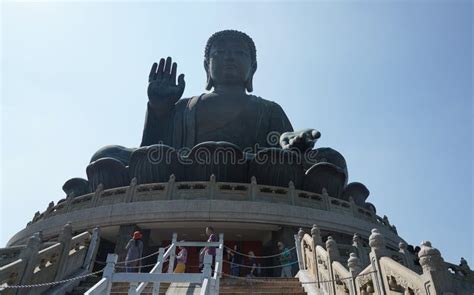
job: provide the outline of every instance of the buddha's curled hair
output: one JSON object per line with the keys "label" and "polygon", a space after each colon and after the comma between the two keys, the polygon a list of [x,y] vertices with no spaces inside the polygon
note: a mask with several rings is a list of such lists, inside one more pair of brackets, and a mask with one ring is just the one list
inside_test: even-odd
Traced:
{"label": "buddha's curled hair", "polygon": [[256,49],[255,44],[251,38],[251,37],[246,34],[243,32],[235,30],[225,30],[214,33],[208,40],[205,49],[205,61],[209,61],[211,47],[214,42],[221,39],[239,39],[243,41],[248,44],[250,51],[251,59],[253,63],[256,62]]}

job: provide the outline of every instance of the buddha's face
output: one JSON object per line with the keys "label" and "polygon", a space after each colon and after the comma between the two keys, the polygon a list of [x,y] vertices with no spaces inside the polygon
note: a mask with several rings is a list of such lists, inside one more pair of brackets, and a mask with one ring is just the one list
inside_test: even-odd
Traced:
{"label": "buddha's face", "polygon": [[252,62],[250,49],[248,44],[243,40],[227,38],[229,39],[217,40],[211,46],[208,64],[206,65],[206,69],[211,77],[215,85],[240,85],[245,86],[247,81],[251,78],[255,70],[255,68]]}

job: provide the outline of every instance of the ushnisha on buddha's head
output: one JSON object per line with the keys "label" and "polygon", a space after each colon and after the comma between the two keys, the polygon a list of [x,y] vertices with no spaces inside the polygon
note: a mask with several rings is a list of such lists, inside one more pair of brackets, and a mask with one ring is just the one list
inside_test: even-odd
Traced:
{"label": "ushnisha on buddha's head", "polygon": [[249,92],[253,92],[253,86],[252,84],[253,76],[257,68],[256,53],[255,45],[252,39],[246,34],[242,32],[234,30],[225,30],[216,33],[211,36],[208,41],[205,50],[204,68],[205,68],[207,75],[206,89],[210,91],[213,87],[217,89],[223,86],[240,87]]}

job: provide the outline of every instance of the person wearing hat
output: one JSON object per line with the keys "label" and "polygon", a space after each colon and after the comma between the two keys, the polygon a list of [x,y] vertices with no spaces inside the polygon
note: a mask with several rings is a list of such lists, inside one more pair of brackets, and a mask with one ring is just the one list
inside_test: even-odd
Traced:
{"label": "person wearing hat", "polygon": [[127,272],[140,272],[141,262],[140,258],[142,257],[143,249],[142,235],[140,231],[135,231],[132,238],[128,242],[125,248],[127,252],[125,263]]}

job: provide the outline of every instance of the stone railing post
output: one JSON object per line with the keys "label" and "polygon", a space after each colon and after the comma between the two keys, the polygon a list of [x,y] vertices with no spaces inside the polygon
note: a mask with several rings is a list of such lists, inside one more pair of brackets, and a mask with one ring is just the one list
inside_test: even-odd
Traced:
{"label": "stone railing post", "polygon": [[75,196],[74,192],[71,192],[71,193],[67,195],[66,199],[65,210],[66,212],[70,212],[71,211],[72,203],[75,197]]}
{"label": "stone railing post", "polygon": [[295,248],[297,253],[298,265],[300,270],[305,270],[306,268],[306,262],[305,264],[306,259],[304,250],[303,243],[304,231],[301,227],[296,235],[294,236],[295,240]]}
{"label": "stone railing post", "polygon": [[449,277],[449,273],[444,261],[439,250],[432,247],[431,242],[427,241],[423,241],[418,255],[423,272],[422,274],[423,284],[427,290],[429,290],[431,294],[445,294],[444,292],[454,291],[449,289],[451,280]]}
{"label": "stone railing post", "polygon": [[347,262],[348,267],[351,274],[350,284],[349,289],[349,294],[353,295],[357,295],[356,277],[360,272],[361,271],[361,267],[360,260],[355,253],[352,252]]}
{"label": "stone railing post", "polygon": [[113,275],[115,271],[115,266],[117,262],[118,258],[118,254],[108,254],[106,261],[106,265],[104,269],[103,275],[104,276],[102,277],[107,279],[107,286],[105,291],[104,294],[110,294],[112,287],[112,283]]}
{"label": "stone railing post", "polygon": [[69,252],[71,247],[72,233],[72,226],[70,222],[67,222],[63,227],[62,231],[59,236],[58,241],[62,244],[62,248],[59,260],[59,264],[56,272],[55,279],[56,281],[60,280],[64,278],[65,269],[67,268],[69,256]]}
{"label": "stone railing post", "polygon": [[216,176],[213,174],[211,174],[209,184],[209,197],[211,200],[216,198],[215,197],[217,187],[216,180]]}
{"label": "stone railing post", "polygon": [[322,189],[321,196],[323,199],[323,201],[326,207],[326,211],[331,211],[331,207],[329,197],[330,197],[328,193],[326,188],[323,187]]}
{"label": "stone railing post", "polygon": [[93,196],[92,203],[92,207],[97,207],[98,203],[99,203],[100,197],[104,189],[104,188],[103,184],[99,184],[96,189]]}
{"label": "stone railing post", "polygon": [[413,256],[407,249],[407,244],[401,241],[399,243],[399,252],[402,259],[403,264],[408,268],[412,270],[414,270],[414,261]]}
{"label": "stone railing post", "polygon": [[371,265],[373,270],[372,277],[376,294],[387,294],[385,289],[384,282],[380,262],[380,258],[387,255],[387,252],[385,246],[385,242],[384,238],[380,233],[378,229],[372,229],[371,234],[369,238],[369,246],[371,247],[371,251],[369,255]]}
{"label": "stone railing post", "polygon": [[44,213],[44,218],[49,217],[49,216],[54,209],[54,201],[51,201],[48,205],[48,206],[45,212]]}
{"label": "stone railing post", "polygon": [[[157,265],[159,262],[159,266],[156,270],[155,273],[162,273],[163,265],[164,261],[163,256],[164,258],[165,249],[161,247],[159,248],[159,252],[157,260]],[[152,295],[157,295],[159,294],[160,286],[160,282],[154,282],[153,285],[152,291]]]}
{"label": "stone railing post", "polygon": [[296,201],[296,195],[295,186],[293,182],[294,181],[290,181],[288,185],[288,196],[290,201],[292,205],[295,205]]}
{"label": "stone railing post", "polygon": [[249,198],[251,201],[255,201],[257,197],[257,181],[255,176],[252,176],[251,179],[249,193],[250,194]]}
{"label": "stone railing post", "polygon": [[353,200],[352,196],[349,196],[349,200],[348,200],[350,205],[352,216],[353,216],[357,218],[358,214],[357,209],[358,211],[358,207],[355,203],[354,198]]}
{"label": "stone railing post", "polygon": [[[176,254],[174,249],[173,251],[171,251],[169,258],[168,269],[167,273],[172,273],[174,269],[175,258]],[[177,233],[173,233],[172,240],[172,244],[176,245],[177,239]],[[176,247],[175,248],[176,250]]]}
{"label": "stone railing post", "polygon": [[100,228],[94,228],[93,230],[91,240],[89,244],[86,256],[84,261],[83,268],[91,272],[93,269],[95,261],[100,244]]}
{"label": "stone railing post", "polygon": [[322,246],[322,240],[319,227],[315,224],[314,223],[311,229],[311,234],[313,242],[313,248],[314,246],[313,253],[313,257],[310,259],[313,259],[314,267],[315,272],[314,275],[316,279],[316,287],[318,288],[322,287],[320,286],[319,273],[319,267],[317,259],[316,247],[319,245]]}
{"label": "stone railing post", "polygon": [[129,186],[127,189],[124,202],[125,201],[126,203],[133,202],[134,202],[137,186],[137,178],[135,177],[134,176],[130,182]]}
{"label": "stone railing post", "polygon": [[174,174],[171,174],[168,181],[166,188],[166,196],[168,200],[171,200],[173,197],[174,192],[175,188],[175,184],[176,178]]}
{"label": "stone railing post", "polygon": [[331,288],[331,290],[329,290],[330,294],[336,294],[336,286],[335,281],[336,279],[332,263],[334,261],[339,261],[340,259],[340,255],[338,247],[336,241],[331,237],[333,236],[329,236],[326,242],[326,248],[328,260],[327,263],[329,272],[330,280],[333,280],[330,284]]}
{"label": "stone railing post", "polygon": [[[38,253],[40,249],[41,241],[39,233],[35,233],[32,237],[30,237],[27,243],[26,247],[20,254],[19,258],[25,261],[25,266],[20,283],[20,285],[28,285],[31,281],[33,274],[38,258]],[[31,289],[23,288],[18,290],[17,294],[28,294]]]}
{"label": "stone railing post", "polygon": [[207,254],[205,254],[203,261],[203,272],[202,270],[203,278],[203,282],[204,280],[204,279],[208,279],[208,283],[206,293],[204,294],[208,294],[212,293],[210,291],[213,286],[213,283],[211,278],[212,276],[212,267],[211,269],[212,261],[212,256]]}
{"label": "stone railing post", "polygon": [[356,254],[360,261],[361,267],[366,267],[369,263],[369,254],[367,250],[363,245],[362,241],[360,237],[356,232],[353,237],[352,244],[352,245],[356,251]]}

